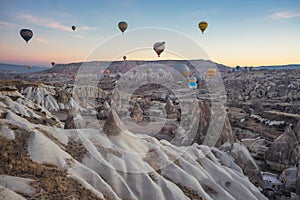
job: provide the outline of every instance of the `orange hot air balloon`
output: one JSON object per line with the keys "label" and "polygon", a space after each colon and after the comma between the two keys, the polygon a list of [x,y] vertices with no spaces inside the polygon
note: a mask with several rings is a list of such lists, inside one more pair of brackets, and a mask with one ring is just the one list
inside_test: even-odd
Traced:
{"label": "orange hot air balloon", "polygon": [[207,70],[207,74],[210,79],[214,78],[217,72],[218,71],[214,68],[210,68]]}
{"label": "orange hot air balloon", "polygon": [[197,82],[197,78],[193,76],[191,77],[189,77],[188,80],[190,82]]}
{"label": "orange hot air balloon", "polygon": [[106,69],[104,72],[105,74],[109,75],[110,74],[110,70]]}

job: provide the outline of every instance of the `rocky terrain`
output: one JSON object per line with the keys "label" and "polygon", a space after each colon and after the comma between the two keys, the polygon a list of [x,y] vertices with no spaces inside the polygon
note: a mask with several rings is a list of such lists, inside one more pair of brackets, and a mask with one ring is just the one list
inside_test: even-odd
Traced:
{"label": "rocky terrain", "polygon": [[[217,103],[216,111],[204,80],[199,82],[198,90],[189,97],[178,97],[189,92],[174,86],[169,88],[159,85],[160,78],[152,76],[158,84],[146,84],[138,89],[130,96],[116,85],[120,84],[127,88],[136,86],[118,79],[113,66],[110,75],[100,77],[95,86],[85,86],[70,68],[63,73],[58,65],[48,71],[24,75],[8,74],[6,78],[15,80],[0,80],[0,154],[0,198],[13,199],[149,199],[297,199],[300,195],[300,175],[299,169],[300,159],[300,69],[280,70],[240,71],[232,72],[225,68],[221,72],[228,100],[224,103]],[[211,127],[211,123],[222,125],[213,145],[211,135],[218,127]]]}

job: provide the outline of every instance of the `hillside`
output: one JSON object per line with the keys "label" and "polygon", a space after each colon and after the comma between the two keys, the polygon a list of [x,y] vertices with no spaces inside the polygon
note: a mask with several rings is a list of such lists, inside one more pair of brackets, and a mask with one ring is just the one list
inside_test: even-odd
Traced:
{"label": "hillside", "polygon": [[[0,198],[13,199],[142,199],[186,199],[209,200],[218,199],[222,200],[247,199],[266,199],[233,160],[232,156],[215,148],[211,150],[208,146],[196,144],[188,147],[184,146],[176,146],[165,140],[159,140],[154,137],[144,134],[134,133],[128,130],[115,112],[111,111],[106,120],[100,123],[95,127],[90,127],[92,121],[87,118],[95,115],[89,105],[79,104],[78,98],[93,94],[89,88],[82,88],[76,97],[70,87],[56,87],[39,83],[5,81],[1,83],[0,102],[0,164]],[[240,145],[235,145],[234,151],[248,161],[247,154],[243,155],[247,150]],[[66,121],[56,117],[63,114],[69,109]],[[103,93],[97,97],[107,99],[107,93],[99,89],[98,93]],[[81,114],[75,111],[81,109]],[[108,107],[109,103],[103,103]]]}
{"label": "hillside", "polygon": [[17,73],[27,73],[43,71],[49,68],[51,67],[44,67],[32,66],[32,68],[30,69],[28,69],[28,65],[22,65],[10,64],[0,63],[0,72],[4,72]]}

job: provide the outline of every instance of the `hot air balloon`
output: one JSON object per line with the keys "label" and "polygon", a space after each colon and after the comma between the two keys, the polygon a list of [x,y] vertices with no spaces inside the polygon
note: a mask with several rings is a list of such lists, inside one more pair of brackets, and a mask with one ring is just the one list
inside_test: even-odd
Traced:
{"label": "hot air balloon", "polygon": [[145,78],[146,78],[147,81],[151,81],[152,80],[152,76],[149,74],[147,74]]}
{"label": "hot air balloon", "polygon": [[189,87],[192,91],[193,90],[197,89],[197,83],[195,82],[189,82]]}
{"label": "hot air balloon", "polygon": [[189,77],[188,80],[190,83],[193,82],[197,83],[195,82],[197,82],[197,78],[193,76],[191,77]]}
{"label": "hot air balloon", "polygon": [[199,28],[202,32],[202,35],[208,26],[208,23],[204,21],[200,21],[202,22],[199,22],[198,26]]}
{"label": "hot air balloon", "polygon": [[125,61],[127,57],[125,56],[123,56],[123,60]]}
{"label": "hot air balloon", "polygon": [[164,51],[165,47],[165,42],[156,42],[155,44],[154,42],[153,48],[156,53],[157,53],[158,57],[160,57],[160,54]]}
{"label": "hot air balloon", "polygon": [[72,30],[75,31],[76,27],[77,26],[72,25],[74,26],[71,26]]}
{"label": "hot air balloon", "polygon": [[28,65],[27,68],[30,69],[33,67],[30,65]]}
{"label": "hot air balloon", "polygon": [[127,22],[123,21],[122,21],[118,23],[118,26],[122,33],[125,33],[123,32],[127,29],[128,25]]}
{"label": "hot air balloon", "polygon": [[31,30],[27,29],[21,29],[20,32],[21,37],[26,41],[27,44],[28,42],[32,37],[33,35],[33,32]]}
{"label": "hot air balloon", "polygon": [[148,68],[145,70],[146,74],[150,74],[152,71],[152,69],[150,68]]}
{"label": "hot air balloon", "polygon": [[210,68],[207,70],[207,74],[210,79],[214,78],[217,72],[218,71],[214,68]]}
{"label": "hot air balloon", "polygon": [[109,75],[110,74],[110,70],[106,69],[104,72],[105,74]]}
{"label": "hot air balloon", "polygon": [[55,65],[55,62],[51,62],[51,64],[54,68]]}
{"label": "hot air balloon", "polygon": [[158,72],[159,77],[163,77],[165,75],[165,71],[163,69],[159,69]]}
{"label": "hot air balloon", "polygon": [[174,69],[183,75],[183,76],[188,77],[190,73],[190,71],[189,67],[185,64],[175,64],[173,67]]}

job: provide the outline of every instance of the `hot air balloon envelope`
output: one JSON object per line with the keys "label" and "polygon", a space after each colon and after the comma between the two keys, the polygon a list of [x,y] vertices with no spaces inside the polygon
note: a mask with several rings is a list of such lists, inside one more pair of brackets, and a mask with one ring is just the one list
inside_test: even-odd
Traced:
{"label": "hot air balloon envelope", "polygon": [[159,69],[158,71],[158,75],[161,77],[165,75],[165,73],[163,69]]}
{"label": "hot air balloon envelope", "polygon": [[21,29],[20,32],[21,37],[26,41],[27,44],[28,42],[32,37],[33,35],[33,32],[31,30],[27,29]]}
{"label": "hot air balloon envelope", "polygon": [[189,88],[192,89],[197,89],[197,83],[195,82],[189,82]]}
{"label": "hot air balloon envelope", "polygon": [[208,23],[204,21],[200,21],[202,22],[199,22],[198,26],[199,28],[202,32],[203,34],[204,32],[208,26]]}
{"label": "hot air balloon envelope", "polygon": [[210,68],[207,70],[207,74],[210,79],[214,78],[217,72],[218,71],[214,68]]}
{"label": "hot air balloon envelope", "polygon": [[197,82],[197,78],[192,76],[193,77],[189,77],[188,80],[190,82],[195,82],[196,83]]}
{"label": "hot air balloon envelope", "polygon": [[189,67],[185,64],[175,64],[173,67],[174,69],[183,75],[183,76],[188,77],[190,73],[190,71]]}
{"label": "hot air balloon envelope", "polygon": [[146,80],[149,81],[151,81],[152,80],[152,76],[149,74],[146,75]]}
{"label": "hot air balloon envelope", "polygon": [[154,42],[153,48],[156,53],[157,53],[158,57],[160,57],[160,54],[164,51],[165,47],[165,42],[156,42],[155,44]]}
{"label": "hot air balloon envelope", "polygon": [[148,74],[150,74],[152,71],[152,69],[150,68],[148,68],[144,71]]}
{"label": "hot air balloon envelope", "polygon": [[128,25],[127,22],[123,21],[122,21],[118,23],[118,26],[122,33],[125,33],[123,32],[127,29]]}

